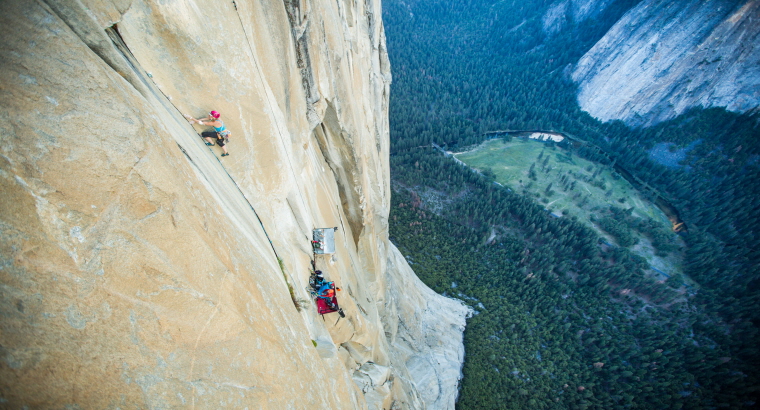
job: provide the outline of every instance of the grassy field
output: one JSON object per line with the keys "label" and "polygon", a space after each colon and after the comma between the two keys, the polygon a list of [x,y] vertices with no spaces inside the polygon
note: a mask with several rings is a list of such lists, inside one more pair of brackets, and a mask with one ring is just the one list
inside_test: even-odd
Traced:
{"label": "grassy field", "polygon": [[[594,212],[612,205],[624,208],[634,207],[633,215],[644,216],[663,221],[664,226],[669,226],[667,218],[656,206],[640,196],[638,191],[629,183],[608,167],[578,157],[569,152],[557,147],[547,147],[544,143],[523,139],[514,139],[510,142],[505,142],[501,139],[493,139],[485,142],[473,150],[454,155],[469,166],[482,171],[489,169],[493,172],[496,181],[519,192],[527,192],[536,197],[538,201],[557,214],[573,215],[586,219]],[[529,177],[531,165],[534,165],[534,178]],[[559,181],[564,174],[569,184]]]}
{"label": "grassy field", "polygon": [[[556,216],[576,217],[596,230],[611,243],[616,243],[615,238],[603,230],[593,221],[608,214],[610,205],[630,210],[633,217],[653,220],[670,233],[670,223],[661,210],[642,196],[637,189],[619,175],[610,167],[586,160],[556,146],[549,146],[544,143],[520,138],[515,138],[508,142],[501,139],[488,140],[472,150],[453,155],[466,164],[486,174],[492,173],[495,181],[518,192],[532,196]],[[678,273],[680,264],[680,256],[672,254],[668,257],[657,255],[649,240],[638,232],[634,232],[640,243],[631,249],[648,259],[650,264],[668,273]]]}

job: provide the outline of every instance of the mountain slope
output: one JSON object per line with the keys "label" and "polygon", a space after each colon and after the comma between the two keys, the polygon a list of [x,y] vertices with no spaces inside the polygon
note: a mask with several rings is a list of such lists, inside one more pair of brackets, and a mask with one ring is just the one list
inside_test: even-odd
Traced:
{"label": "mountain slope", "polygon": [[578,62],[572,75],[573,80],[579,84],[578,99],[581,108],[602,121],[619,119],[631,125],[649,125],[673,118],[692,107],[725,107],[730,111],[743,112],[756,108],[760,103],[760,50],[757,46],[760,41],[760,2],[752,0],[740,2],[721,0],[675,2],[647,0],[631,10],[590,50]]}

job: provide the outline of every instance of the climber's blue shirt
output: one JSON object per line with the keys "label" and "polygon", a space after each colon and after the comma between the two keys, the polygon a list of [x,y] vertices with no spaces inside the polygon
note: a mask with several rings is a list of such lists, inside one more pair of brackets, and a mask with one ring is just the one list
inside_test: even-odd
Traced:
{"label": "climber's blue shirt", "polygon": [[330,287],[331,282],[324,282],[318,291],[318,296],[322,297],[326,297],[326,291],[331,288]]}
{"label": "climber's blue shirt", "polygon": [[225,126],[222,120],[216,120],[218,121],[222,124],[221,125],[220,127],[213,126],[216,132],[224,136],[225,136],[230,132],[228,131],[227,131]]}

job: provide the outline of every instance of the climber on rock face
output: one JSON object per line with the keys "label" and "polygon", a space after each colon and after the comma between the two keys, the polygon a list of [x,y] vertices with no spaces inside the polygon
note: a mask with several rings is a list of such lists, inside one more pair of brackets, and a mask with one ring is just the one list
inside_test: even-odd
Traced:
{"label": "climber on rock face", "polygon": [[331,286],[332,282],[325,282],[320,288],[318,292],[318,297],[322,299],[326,302],[327,306],[333,309],[337,309],[337,307],[333,301],[333,299],[335,296],[335,290]]}
{"label": "climber on rock face", "polygon": [[319,270],[314,270],[309,280],[310,288],[310,292],[317,302],[318,312],[323,315],[327,313],[338,312],[341,317],[345,317],[345,315],[338,305],[337,298],[337,291],[341,290],[340,288],[335,286],[334,282],[327,280],[324,276],[323,272]]}
{"label": "climber on rock face", "polygon": [[[223,122],[220,118],[221,114],[216,111],[210,111],[207,117],[200,119],[196,119],[186,114],[184,115],[191,123],[196,123],[200,125],[206,125],[211,126],[214,128],[216,135],[216,143],[222,148],[224,152],[221,156],[229,156],[229,153],[226,147],[231,131],[227,130]],[[202,133],[202,137],[207,141],[205,145],[212,146],[214,145],[213,138],[207,133]]]}

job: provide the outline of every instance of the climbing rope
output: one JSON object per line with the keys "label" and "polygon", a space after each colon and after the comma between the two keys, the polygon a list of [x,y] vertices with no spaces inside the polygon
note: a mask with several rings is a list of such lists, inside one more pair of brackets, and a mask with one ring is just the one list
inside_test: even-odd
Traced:
{"label": "climbing rope", "polygon": [[[270,99],[268,94],[266,91],[265,82],[259,65],[257,61],[248,35],[246,31],[235,0],[233,0],[232,3],[244,34],[250,53],[251,58],[258,74],[264,95],[271,112],[274,113],[274,105]],[[293,165],[286,146],[283,139],[283,134],[277,121],[272,118],[278,133],[279,139],[283,147],[294,181],[299,181],[297,180]],[[297,190],[304,210],[305,211],[309,209],[306,204],[300,189]]]}
{"label": "climbing rope", "polygon": [[[150,76],[145,75],[145,71],[134,56],[124,40],[118,32],[114,30],[113,35],[109,36],[113,42],[117,43],[115,48],[121,53],[128,63],[138,75],[145,85],[152,84],[164,97],[165,101],[169,103],[182,117],[184,116],[181,110],[174,104],[169,96],[165,94],[161,88],[157,86]],[[279,260],[279,256],[267,231],[261,219],[253,206],[241,189],[233,177],[229,173],[220,160],[216,158],[227,176],[237,189],[251,209],[256,217],[274,253],[275,257]],[[199,168],[181,144],[177,143],[178,147],[189,160],[194,167]]]}

